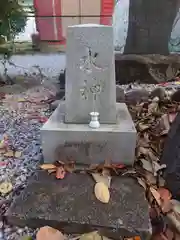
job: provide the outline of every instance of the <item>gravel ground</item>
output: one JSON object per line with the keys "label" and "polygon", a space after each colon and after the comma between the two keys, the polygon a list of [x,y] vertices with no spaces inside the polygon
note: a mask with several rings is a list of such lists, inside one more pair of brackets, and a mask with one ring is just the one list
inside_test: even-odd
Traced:
{"label": "gravel ground", "polygon": [[[6,195],[0,195],[0,217],[7,210],[13,198],[17,196],[26,185],[26,180],[35,170],[39,164],[42,158],[40,138],[40,128],[49,115],[48,108],[49,110],[48,103],[43,103],[40,101],[46,101],[54,96],[55,92],[41,86],[32,89],[20,94],[12,95],[7,95],[5,99],[1,101],[0,108],[0,140],[3,140],[3,134],[7,134],[8,138],[7,142],[9,149],[16,151],[21,152],[21,156],[16,157],[6,157],[1,153],[0,160],[0,183],[4,182],[8,182],[12,183],[13,189]],[[36,232],[27,228],[22,229],[5,225],[2,220],[0,223],[0,240],[19,240],[22,236],[27,235],[33,237]]]}

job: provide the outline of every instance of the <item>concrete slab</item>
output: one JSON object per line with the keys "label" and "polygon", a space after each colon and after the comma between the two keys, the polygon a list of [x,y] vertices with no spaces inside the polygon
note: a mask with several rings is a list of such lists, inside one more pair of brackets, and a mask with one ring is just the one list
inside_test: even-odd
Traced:
{"label": "concrete slab", "polygon": [[70,234],[75,233],[79,234],[95,230],[99,230],[103,234],[111,238],[120,240],[126,237],[140,236],[142,240],[148,240],[151,234],[151,227],[148,209],[149,211],[148,203],[145,197],[144,189],[132,178],[118,177],[113,177],[110,193],[111,196],[109,204],[104,204],[98,201],[95,196],[93,191],[95,182],[89,175],[83,174],[68,174],[64,180],[58,180],[53,176],[48,175],[47,172],[38,171],[35,175],[29,182],[27,187],[17,199],[15,200],[6,214],[7,219],[9,224],[11,224],[22,227],[27,226],[34,228],[40,227],[46,225],[57,228],[66,233]]}
{"label": "concrete slab", "polygon": [[116,124],[101,124],[100,128],[96,129],[93,129],[88,126],[88,124],[68,124],[64,123],[65,113],[65,103],[62,102],[54,112],[48,121],[44,125],[41,130],[42,142],[42,147],[43,151],[44,161],[48,163],[56,160],[60,160],[64,161],[73,160],[78,163],[90,164],[93,163],[101,163],[107,160],[111,162],[122,163],[129,165],[131,165],[134,163],[134,159],[136,142],[136,130],[128,110],[124,103],[116,103],[117,110],[117,114]]}

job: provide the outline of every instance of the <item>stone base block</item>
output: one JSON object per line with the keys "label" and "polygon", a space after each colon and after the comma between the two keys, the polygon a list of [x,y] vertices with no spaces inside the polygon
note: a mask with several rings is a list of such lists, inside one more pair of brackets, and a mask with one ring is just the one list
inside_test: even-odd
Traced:
{"label": "stone base block", "polygon": [[[100,129],[92,129],[86,124],[67,124],[64,122],[65,114],[65,104],[63,101],[57,108],[49,119],[44,125],[41,130],[42,142],[43,153],[44,157],[44,162],[49,163],[58,160],[65,162],[74,160],[77,163],[89,164],[96,163],[101,163],[105,161],[130,165],[134,164],[134,158],[136,142],[136,130],[128,110],[124,103],[117,103],[116,107],[117,109],[117,124],[101,124]],[[74,106],[75,108],[78,106]]]}
{"label": "stone base block", "polygon": [[15,199],[6,215],[8,223],[14,225],[22,227],[29,226],[27,227],[36,228],[48,225],[68,234],[80,234],[96,230],[100,231],[102,235],[106,236],[112,239],[124,240],[126,238],[132,238],[136,236],[140,236],[142,240],[149,240],[152,232],[149,215],[149,209],[148,202],[145,197],[144,189],[134,179],[125,177],[113,177],[113,178],[110,190],[110,200],[108,204],[104,204],[97,200],[94,194],[94,188],[95,182],[90,175],[82,174],[67,174],[63,180],[58,180],[53,176],[44,171],[38,171],[28,182],[28,186],[23,191],[19,197]]}

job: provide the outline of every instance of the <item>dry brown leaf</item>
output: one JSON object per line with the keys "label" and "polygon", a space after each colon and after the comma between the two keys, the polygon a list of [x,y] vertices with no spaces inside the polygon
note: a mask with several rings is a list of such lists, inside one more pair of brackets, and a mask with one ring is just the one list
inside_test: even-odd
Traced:
{"label": "dry brown leaf", "polygon": [[149,149],[150,148],[140,147],[139,146],[138,152],[138,156],[140,156],[142,154],[146,156],[148,155]]}
{"label": "dry brown leaf", "polygon": [[96,182],[96,183],[101,182],[103,182],[109,189],[111,182],[111,177],[109,176],[104,176],[101,174],[97,173],[93,173],[91,174],[94,179]]}
{"label": "dry brown leaf", "polygon": [[146,184],[144,180],[138,177],[137,180],[140,185],[146,190],[147,190],[147,188]]}
{"label": "dry brown leaf", "polygon": [[4,195],[12,191],[13,187],[11,182],[4,181],[6,182],[2,182],[0,185],[0,193]]}
{"label": "dry brown leaf", "polygon": [[56,171],[55,167],[54,169],[49,169],[47,170],[49,174],[55,173]]}
{"label": "dry brown leaf", "polygon": [[16,157],[14,158],[20,158],[22,154],[20,151],[16,151],[14,156]]}
{"label": "dry brown leaf", "polygon": [[158,108],[158,103],[159,99],[158,98],[154,98],[151,104],[149,104],[148,109],[148,114],[151,114],[157,112]]}
{"label": "dry brown leaf", "polygon": [[48,226],[47,226],[40,228],[41,229],[37,232],[36,239],[37,240],[65,240],[65,238],[63,234],[59,231],[56,229],[52,228]]}
{"label": "dry brown leaf", "polygon": [[148,161],[144,159],[140,159],[141,163],[142,161],[143,166],[142,166],[145,170],[150,172],[153,173],[153,169],[152,162],[150,161]]}
{"label": "dry brown leaf", "polygon": [[162,130],[160,134],[160,135],[164,135],[168,133],[170,128],[169,118],[168,114],[165,114],[161,117],[160,122],[160,127]]}
{"label": "dry brown leaf", "polygon": [[168,117],[169,115],[169,122],[172,123],[175,119],[177,115],[177,113],[169,113]]}
{"label": "dry brown leaf", "polygon": [[166,215],[171,222],[171,223],[175,228],[178,232],[179,234],[180,232],[180,215],[178,214],[173,213],[175,212],[169,212],[171,213],[167,213]]}
{"label": "dry brown leaf", "polygon": [[110,199],[110,195],[109,190],[107,186],[107,185],[102,182],[99,182],[95,184],[94,191],[96,198],[103,203],[108,203]]}
{"label": "dry brown leaf", "polygon": [[180,214],[180,202],[174,199],[169,200],[171,201],[172,205],[172,207],[173,211],[177,213],[178,214]]}
{"label": "dry brown leaf", "polygon": [[56,178],[59,179],[64,179],[66,173],[64,167],[62,166],[58,167],[57,166],[56,173]]}
{"label": "dry brown leaf", "polygon": [[160,195],[161,200],[165,202],[166,201],[170,201],[172,197],[172,195],[168,189],[164,188],[160,188],[157,190]]}
{"label": "dry brown leaf", "polygon": [[11,150],[10,150],[3,155],[6,157],[14,157],[14,152]]}
{"label": "dry brown leaf", "polygon": [[161,199],[160,195],[158,191],[152,187],[150,187],[150,191],[152,194],[154,198],[158,204],[160,207],[161,205]]}
{"label": "dry brown leaf", "polygon": [[131,169],[133,170],[128,170],[123,173],[122,172],[122,176],[128,175],[132,175],[137,173],[136,170],[135,170]]}
{"label": "dry brown leaf", "polygon": [[56,169],[56,166],[53,164],[44,164],[40,165],[40,168],[44,170],[47,170]]}
{"label": "dry brown leaf", "polygon": [[138,125],[139,130],[142,131],[146,130],[150,128],[150,124],[146,124],[140,123]]}

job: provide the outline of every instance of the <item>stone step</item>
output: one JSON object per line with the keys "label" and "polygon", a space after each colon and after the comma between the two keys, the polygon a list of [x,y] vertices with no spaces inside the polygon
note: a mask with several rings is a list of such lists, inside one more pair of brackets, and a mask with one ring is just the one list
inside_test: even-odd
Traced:
{"label": "stone step", "polygon": [[79,234],[95,230],[99,230],[105,236],[116,239],[123,239],[126,237],[140,236],[142,240],[147,240],[151,235],[151,226],[149,216],[149,207],[142,187],[138,185],[133,178],[121,177],[113,177],[110,192],[111,197],[109,204],[104,204],[97,200],[94,194],[94,187],[95,183],[91,176],[86,174],[69,174],[62,180],[58,180],[53,176],[43,171],[38,171],[29,181],[27,188],[22,193],[12,204],[6,215],[8,223],[14,225],[22,227],[27,226],[33,228],[41,227],[47,225],[58,229],[68,234],[78,233]]}

